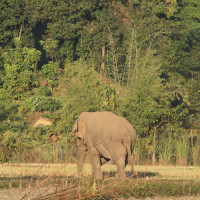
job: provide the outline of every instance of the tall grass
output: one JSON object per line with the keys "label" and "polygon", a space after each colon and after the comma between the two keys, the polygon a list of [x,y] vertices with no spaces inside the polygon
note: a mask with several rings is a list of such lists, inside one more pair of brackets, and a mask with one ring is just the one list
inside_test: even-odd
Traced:
{"label": "tall grass", "polygon": [[165,165],[174,164],[174,156],[175,158],[174,151],[175,146],[174,144],[174,140],[171,134],[170,133],[169,138],[165,139],[165,143],[161,143],[159,147],[159,164]]}
{"label": "tall grass", "polygon": [[[13,150],[11,147],[7,149],[1,146],[0,147],[0,162],[23,163],[76,163],[76,156],[75,154],[76,150],[76,146],[69,144],[69,146],[66,142],[53,145],[49,143],[39,144],[35,144],[30,147],[17,148]],[[182,165],[184,166],[189,165],[200,166],[200,137],[187,134],[184,135],[178,139],[177,139],[170,133],[168,138],[164,138],[158,137],[156,147],[156,156],[157,164],[166,165]],[[134,163],[138,165],[145,164],[152,164],[152,156],[153,146],[151,141],[147,138],[137,138],[133,153]]]}
{"label": "tall grass", "polygon": [[[190,165],[199,166],[200,164],[200,138],[199,136],[195,136],[188,134],[182,134],[182,137],[178,137],[178,140],[173,134],[169,134],[169,137],[165,138],[161,137],[157,139],[156,151],[156,155],[157,163],[163,165],[176,165],[185,166]],[[146,138],[138,138],[135,145],[134,150],[134,159],[136,164],[148,164],[152,163],[152,152],[153,150],[152,146],[153,146],[151,142],[148,142]]]}
{"label": "tall grass", "polygon": [[184,166],[188,164],[188,160],[189,150],[190,146],[189,148],[189,142],[186,136],[183,136],[183,137],[176,141],[175,149],[176,153],[175,151],[176,159],[176,164],[179,165],[184,165]]}
{"label": "tall grass", "polygon": [[196,137],[191,137],[190,145],[191,145],[190,153],[192,160],[192,164],[195,166],[200,166],[200,138],[195,136]]}

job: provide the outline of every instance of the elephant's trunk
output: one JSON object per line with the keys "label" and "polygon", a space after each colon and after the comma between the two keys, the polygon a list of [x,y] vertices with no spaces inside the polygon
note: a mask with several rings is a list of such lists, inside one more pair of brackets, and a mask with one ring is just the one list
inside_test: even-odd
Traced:
{"label": "elephant's trunk", "polygon": [[83,175],[83,167],[85,158],[86,152],[85,146],[81,140],[82,139],[78,139],[77,142],[77,163],[78,175],[81,176]]}

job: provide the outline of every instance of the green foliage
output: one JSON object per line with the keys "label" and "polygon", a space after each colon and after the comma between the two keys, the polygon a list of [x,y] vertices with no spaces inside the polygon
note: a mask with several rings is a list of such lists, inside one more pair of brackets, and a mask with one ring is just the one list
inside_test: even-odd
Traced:
{"label": "green foliage", "polygon": [[42,66],[42,70],[40,72],[42,77],[45,78],[53,79],[54,78],[56,74],[55,69],[55,64],[52,62],[48,63],[50,64],[44,65]]}
{"label": "green foliage", "polygon": [[[38,152],[42,151],[47,152],[53,148],[46,140],[47,129],[29,129],[27,125],[31,113],[39,112],[52,120],[51,131],[63,136],[65,140],[66,151],[71,151],[70,155],[74,155],[75,147],[75,137],[70,132],[75,120],[82,111],[101,111],[106,110],[114,112],[126,118],[135,125],[138,137],[135,151],[139,162],[150,162],[153,151],[157,160],[162,163],[180,163],[184,160],[183,164],[199,164],[198,153],[199,149],[198,142],[191,143],[190,138],[195,138],[194,141],[199,141],[200,107],[199,73],[200,53],[200,2],[196,0],[165,0],[161,1],[153,0],[108,1],[104,0],[82,1],[34,0],[25,2],[21,0],[3,0],[0,4],[2,24],[0,28],[0,144],[4,137],[13,139],[15,134],[26,142],[22,143],[17,139],[15,144],[18,154],[26,150],[32,150],[33,155],[37,154],[41,156],[43,160],[54,160],[56,155],[52,151],[50,156]],[[4,146],[9,149],[9,142],[12,144],[12,139]],[[10,153],[1,160],[6,160]],[[191,161],[186,162],[189,156]],[[192,137],[186,134],[191,133]]]}
{"label": "green foliage", "polygon": [[19,137],[19,134],[15,132],[10,131],[6,131],[3,136],[3,141],[2,139],[3,144],[4,144],[9,147],[11,148],[15,148],[16,146],[17,141]]}
{"label": "green foliage", "polygon": [[[83,62],[77,62],[76,65],[66,66],[66,70],[67,78],[71,80],[68,86],[69,87],[67,96],[68,94],[72,99],[74,95],[75,100],[79,104],[78,100],[85,102],[81,105],[88,107],[89,107],[88,111],[95,111],[100,110],[104,105],[106,109],[112,109],[114,102],[115,90],[113,86],[108,84],[105,84],[101,81],[103,81],[99,75],[91,68],[85,63]],[[84,98],[82,100],[82,97],[86,97]],[[73,91],[70,89],[73,88]]]}
{"label": "green foliage", "polygon": [[19,112],[19,106],[20,105],[15,102],[5,101],[1,101],[0,105],[0,161],[3,162],[7,162],[11,159],[13,159],[16,155],[16,151],[20,142],[21,142],[22,137],[21,137],[27,127],[25,122],[23,118]]}
{"label": "green foliage", "polygon": [[9,160],[12,156],[10,149],[6,146],[0,143],[0,163],[8,162]]}
{"label": "green foliage", "polygon": [[40,59],[40,57],[41,53],[35,49],[32,48],[22,47],[20,43],[16,37],[16,47],[15,49],[11,49],[7,52],[4,52],[2,55],[4,60],[4,64],[5,76],[3,79],[3,89],[6,89],[9,95],[13,98],[17,99],[22,98],[25,94],[26,96],[26,92],[30,92],[31,88],[37,85],[36,77],[37,63]]}
{"label": "green foliage", "polygon": [[192,136],[194,137],[191,137],[190,143],[191,145],[190,154],[188,155],[191,155],[190,158],[192,157],[192,160],[189,160],[189,164],[192,164],[198,166],[200,165],[200,159],[199,155],[200,149],[200,138],[196,136]]}
{"label": "green foliage", "polygon": [[72,64],[73,63],[66,62],[65,71],[63,78],[62,76],[62,81],[66,88],[61,98],[63,107],[52,116],[55,126],[54,130],[57,132],[62,132],[67,133],[65,140],[67,144],[65,144],[67,151],[70,152],[69,159],[71,155],[75,155],[75,147],[76,137],[71,133],[72,127],[74,123],[76,118],[78,117],[81,112],[86,111],[90,112],[106,110],[113,110],[116,104],[115,98],[116,94],[114,86],[104,82],[103,78],[96,72],[86,63],[81,61],[76,62]]}
{"label": "green foliage", "polygon": [[170,109],[170,94],[165,91],[165,87],[162,84],[162,80],[160,77],[160,73],[161,69],[159,64],[160,60],[153,60],[151,56],[149,55],[144,58],[146,60],[146,64],[144,67],[142,62],[137,68],[135,68],[133,73],[134,75],[132,78],[129,96],[126,97],[122,103],[121,111],[123,115],[128,117],[131,122],[136,125],[137,129],[140,134],[147,134],[151,133],[152,129],[156,126],[162,121],[167,119],[169,115]]}
{"label": "green foliage", "polygon": [[18,111],[18,109],[19,105],[17,103],[13,103],[9,101],[0,101],[0,121],[7,120],[9,116],[10,119],[12,115]]}
{"label": "green foliage", "polygon": [[181,165],[187,165],[188,161],[189,149],[188,140],[186,136],[182,136],[182,138],[177,141],[176,144],[176,153],[177,151],[176,155],[177,157],[176,164]]}
{"label": "green foliage", "polygon": [[44,49],[51,58],[52,62],[54,60],[54,56],[57,48],[58,48],[58,41],[56,40],[54,40],[50,38],[49,37],[46,41],[42,41],[41,39],[40,44],[42,45]]}
{"label": "green foliage", "polygon": [[110,111],[115,110],[116,102],[116,91],[113,85],[105,85],[102,89],[101,87],[99,91],[101,102],[102,102],[101,105],[101,110],[106,110]]}
{"label": "green foliage", "polygon": [[42,66],[42,68],[40,72],[41,75],[43,79],[49,80],[47,81],[47,85],[48,84],[52,87],[54,87],[58,85],[58,82],[56,72],[56,64],[52,62],[50,62],[47,64]]}
{"label": "green foliage", "polygon": [[52,93],[50,89],[45,86],[40,86],[42,87],[37,88],[36,93],[37,96],[52,96]]}
{"label": "green foliage", "polygon": [[62,107],[62,103],[57,99],[49,97],[41,96],[32,96],[34,97],[30,97],[26,102],[25,108],[30,111],[37,111],[35,112],[48,111],[53,112],[60,109]]}
{"label": "green foliage", "polygon": [[24,1],[22,0],[16,0],[12,1],[8,0],[2,0],[0,6],[0,10],[2,11],[0,14],[1,23],[0,32],[0,49],[1,47],[5,48],[10,47],[14,44],[14,38],[18,36],[19,36],[20,23],[21,24],[22,24],[24,20],[24,17],[22,13],[22,5]]}

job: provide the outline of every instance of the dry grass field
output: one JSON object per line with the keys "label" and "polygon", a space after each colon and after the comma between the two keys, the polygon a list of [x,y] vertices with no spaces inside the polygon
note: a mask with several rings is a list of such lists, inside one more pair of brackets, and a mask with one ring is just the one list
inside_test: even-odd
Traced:
{"label": "dry grass field", "polygon": [[[37,176],[77,176],[77,173],[76,164],[0,164],[0,177],[15,177],[32,176],[36,175]],[[200,179],[200,167],[196,166],[186,167],[188,166],[162,166],[140,165],[135,165],[134,169],[136,173],[141,173],[146,177],[164,178],[183,179]],[[115,172],[116,170],[116,166],[111,164],[107,164],[103,166],[102,167],[102,171],[106,173],[111,174]],[[84,175],[86,176],[90,175],[91,171],[91,165],[89,164],[85,164],[84,167]],[[129,172],[130,170],[130,166],[126,166],[126,171]]]}
{"label": "dry grass field", "polygon": [[[99,191],[96,185],[90,183],[88,178],[91,171],[91,167],[88,163],[84,165],[84,174],[85,180],[84,185],[81,186],[83,190],[83,196],[77,196],[78,181],[76,164],[19,164],[0,164],[0,200],[19,199],[57,199],[80,199],[92,199]],[[134,176],[125,184],[119,182],[115,182],[114,176],[116,171],[116,166],[111,164],[105,164],[102,168],[105,180],[102,185],[100,195],[98,199],[114,199],[111,197],[117,197],[123,199],[119,194],[122,193],[126,196],[130,197],[130,193],[135,197],[140,198],[138,197],[159,196],[161,193],[167,196],[180,195],[186,195],[188,196],[180,199],[200,199],[200,196],[192,196],[195,195],[200,195],[199,190],[200,192],[200,167],[172,166],[150,166],[138,165],[134,166],[135,172]],[[60,191],[65,191],[64,195],[66,195],[72,187],[76,189],[74,191],[64,198],[60,198],[55,197],[55,193],[60,197]],[[127,166],[126,171],[128,176],[130,171],[130,166]],[[112,196],[113,191],[116,196]],[[54,194],[54,196],[49,196],[49,194]],[[188,191],[188,186],[191,187]],[[134,190],[129,188],[134,187]],[[127,187],[130,190],[127,192]],[[112,189],[114,185],[115,189]]]}

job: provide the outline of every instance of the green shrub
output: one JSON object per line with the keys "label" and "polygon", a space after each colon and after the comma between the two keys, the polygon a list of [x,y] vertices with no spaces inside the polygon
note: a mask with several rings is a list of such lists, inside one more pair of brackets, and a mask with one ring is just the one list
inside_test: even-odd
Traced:
{"label": "green shrub", "polygon": [[189,152],[189,146],[187,137],[183,135],[183,136],[176,141],[176,164],[181,165],[187,165]]}
{"label": "green shrub", "polygon": [[2,92],[8,92],[7,96],[11,96],[15,99],[21,99],[22,97],[26,97],[31,91],[31,89],[37,85],[38,81],[36,77],[37,68],[37,64],[40,59],[41,53],[41,52],[33,48],[31,48],[23,47],[20,42],[18,38],[15,38],[16,45],[15,43],[16,48],[10,49],[2,54],[4,65],[3,67],[5,71],[5,75],[3,78],[4,83],[3,84],[3,89],[6,89]]}
{"label": "green shrub", "polygon": [[41,75],[43,79],[47,79],[48,80],[48,84],[52,87],[54,87],[58,85],[58,83],[56,71],[56,64],[52,62],[50,62],[47,64],[42,66],[42,68],[40,72],[40,76]]}
{"label": "green shrub", "polygon": [[193,164],[195,166],[199,166],[200,164],[200,155],[199,157],[200,153],[199,155],[200,151],[200,136],[196,135],[194,135],[190,137],[190,149],[189,160],[190,164]]}
{"label": "green shrub", "polygon": [[60,100],[49,97],[41,96],[42,97],[36,96],[29,98],[29,100],[27,101],[25,106],[28,111],[38,111],[36,112],[44,111],[48,111],[53,112],[60,109],[62,106],[62,102],[61,104]]}
{"label": "green shrub", "polygon": [[43,78],[50,78],[48,79],[54,78],[56,74],[55,71],[55,67],[56,67],[54,63],[53,62],[49,62],[49,64],[43,65],[41,70],[40,73]]}
{"label": "green shrub", "polygon": [[52,96],[52,93],[50,89],[44,86],[39,87],[36,91],[36,94],[39,96]]}
{"label": "green shrub", "polygon": [[3,163],[8,161],[11,156],[11,153],[9,147],[8,147],[5,145],[1,143],[0,144],[0,163]]}
{"label": "green shrub", "polygon": [[1,101],[0,99],[0,121],[3,121],[9,119],[9,120],[17,117],[15,116],[18,111],[18,109],[19,105],[17,103],[8,101],[9,100],[5,101]]}

